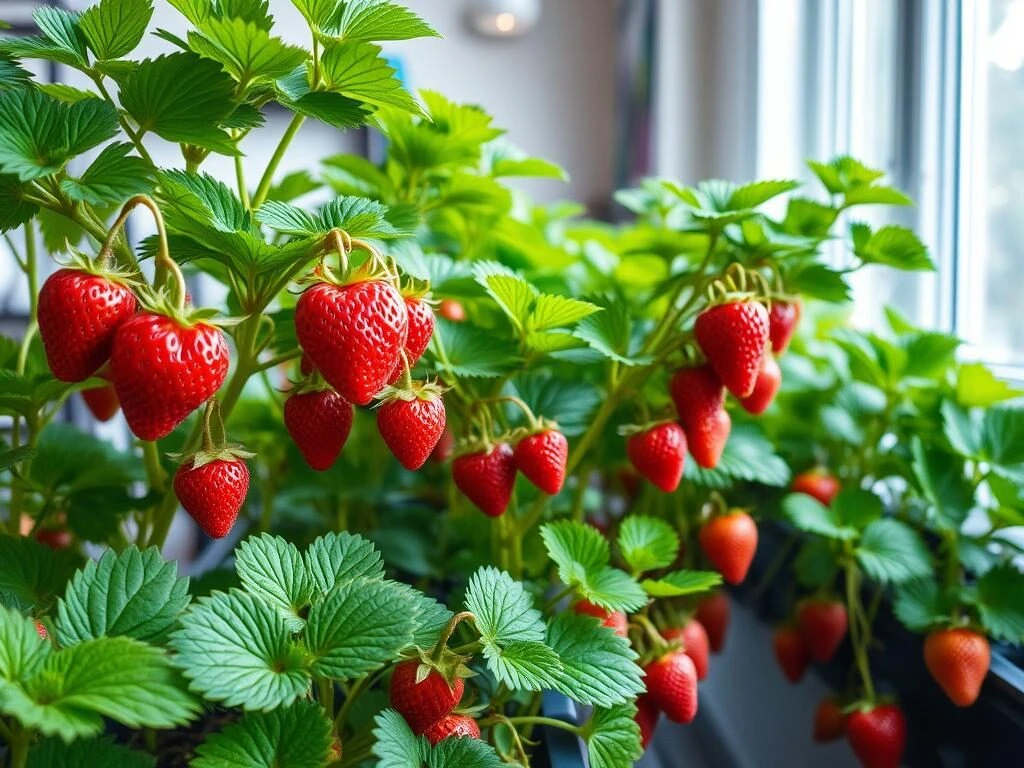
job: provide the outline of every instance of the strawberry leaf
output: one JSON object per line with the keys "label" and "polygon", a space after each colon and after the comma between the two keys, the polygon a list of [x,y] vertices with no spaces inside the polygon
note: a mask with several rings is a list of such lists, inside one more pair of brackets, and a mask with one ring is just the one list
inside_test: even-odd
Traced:
{"label": "strawberry leaf", "polygon": [[196,750],[196,756],[189,764],[195,768],[313,768],[327,764],[332,743],[331,724],[321,706],[316,702],[301,700],[268,712],[248,712],[238,721],[211,735]]}
{"label": "strawberry leaf", "polygon": [[618,547],[634,574],[667,567],[674,562],[679,550],[679,538],[672,526],[660,519],[643,515],[630,515],[621,524],[618,537]]}
{"label": "strawberry leaf", "polygon": [[148,163],[140,157],[129,155],[133,145],[122,143],[114,143],[105,148],[80,178],[70,177],[62,180],[60,186],[71,200],[87,202],[96,205],[104,205],[119,202],[137,194],[150,192],[153,186],[153,173]]}
{"label": "strawberry leaf", "polygon": [[80,563],[81,557],[68,549],[55,551],[31,538],[0,535],[0,595],[6,603],[25,609],[35,608],[41,613],[49,610]]}
{"label": "strawberry leaf", "polygon": [[949,619],[949,607],[944,600],[936,582],[930,578],[921,578],[896,586],[893,607],[894,614],[906,628],[913,632],[922,633]]}
{"label": "strawberry leaf", "polygon": [[103,730],[106,717],[132,728],[169,728],[190,722],[200,710],[200,702],[186,692],[183,683],[163,651],[125,637],[105,637],[82,643],[49,655],[35,675],[18,685],[0,681],[0,711],[13,716],[25,727],[34,729],[48,736],[58,735],[65,741],[98,734]]}
{"label": "strawberry leaf", "polygon": [[440,35],[408,8],[388,0],[343,0],[339,3],[332,0],[297,0],[297,5],[312,22],[319,21],[325,32],[331,36],[348,41],[390,41],[405,40],[423,37],[439,37]]}
{"label": "strawberry leaf", "polygon": [[79,20],[79,25],[89,47],[99,60],[119,59],[132,52],[142,40],[153,14],[152,0],[103,0],[84,11]]}
{"label": "strawberry leaf", "polygon": [[647,594],[657,598],[664,597],[672,597],[705,592],[722,583],[721,575],[716,572],[683,570],[671,572],[657,579],[645,579],[641,585]]}
{"label": "strawberry leaf", "polygon": [[633,611],[646,603],[647,599],[643,589],[630,575],[609,565],[610,555],[608,543],[594,527],[575,522],[563,521],[542,526],[541,535],[549,555],[558,567],[560,579],[568,586],[573,586],[588,600],[609,610]]}
{"label": "strawberry leaf", "polygon": [[597,707],[586,730],[586,740],[590,768],[630,768],[643,752],[640,743],[640,729],[635,721],[636,707],[632,704],[621,704],[608,709]]}
{"label": "strawberry leaf", "polygon": [[977,605],[983,626],[992,637],[1014,644],[1020,644],[1024,639],[1024,575],[1012,565],[1001,565],[988,570],[979,580],[977,586]]}
{"label": "strawberry leaf", "polygon": [[230,76],[244,86],[266,83],[289,74],[306,61],[309,55],[304,49],[284,43],[281,39],[270,35],[268,31],[255,22],[237,18],[208,18],[199,25],[199,32],[192,31],[188,32],[188,43],[191,50],[202,57],[219,63]]}
{"label": "strawberry leaf", "polygon": [[547,330],[571,325],[602,310],[602,308],[590,303],[557,295],[543,294],[537,296],[532,310],[527,319],[528,327],[535,330]]}
{"label": "strawberry leaf", "polygon": [[453,378],[493,378],[514,369],[521,362],[514,341],[506,336],[497,336],[493,333],[466,323],[456,323],[438,317],[430,348],[440,370]]}
{"label": "strawberry leaf", "polygon": [[914,438],[911,445],[913,460],[912,466],[915,477],[923,495],[930,504],[935,521],[946,530],[959,530],[974,505],[974,490],[965,476],[965,463],[963,458],[924,444],[919,438]]}
{"label": "strawberry leaf", "polygon": [[791,493],[784,498],[782,504],[783,511],[791,523],[800,530],[829,538],[843,540],[854,540],[859,534],[859,530],[842,519],[834,507],[827,507],[817,500],[805,494],[799,493]]}
{"label": "strawberry leaf", "polygon": [[321,594],[326,594],[336,586],[350,583],[358,579],[375,580],[383,580],[384,566],[379,553],[371,542],[358,535],[350,534],[346,532],[332,533],[316,538],[305,554],[306,566],[315,586]]}
{"label": "strawberry leaf", "polygon": [[378,106],[392,106],[420,115],[424,114],[423,109],[403,87],[401,82],[396,76],[396,71],[381,54],[381,47],[367,43],[352,43],[347,41],[343,44],[327,43],[321,61],[321,72],[328,89],[354,99]]}
{"label": "strawberry leaf", "polygon": [[733,190],[725,207],[728,210],[741,210],[755,208],[779,195],[797,188],[801,184],[793,180],[765,180],[742,185]]}
{"label": "strawberry leaf", "polygon": [[20,226],[31,219],[40,212],[39,207],[24,200],[23,195],[27,190],[27,186],[19,181],[17,176],[9,174],[0,174],[0,232],[7,232]]}
{"label": "strawberry leaf", "polygon": [[1024,394],[1024,390],[1015,389],[1006,380],[996,376],[989,368],[979,362],[959,365],[956,374],[956,402],[963,407],[986,407],[1002,401],[1016,398]]}
{"label": "strawberry leaf", "polygon": [[89,561],[69,582],[65,596],[58,602],[56,630],[61,644],[66,646],[105,636],[126,636],[149,642],[160,642],[166,637],[189,602],[188,578],[177,579],[177,562],[164,562],[156,546],[141,552],[133,546],[118,554],[109,549],[99,561]]}
{"label": "strawberry leaf", "polygon": [[375,727],[373,731],[374,738],[373,753],[378,759],[378,768],[421,768],[430,748],[425,738],[416,736],[402,716],[392,709],[385,709],[374,718]]}
{"label": "strawberry leaf", "polygon": [[172,635],[170,643],[177,653],[174,661],[191,681],[191,688],[212,701],[223,702],[226,706],[257,710],[265,710],[287,705],[306,694],[311,680],[304,649],[293,641],[288,626],[275,608],[262,600],[239,590],[232,590],[228,593],[216,592],[210,597],[197,599],[182,619],[182,627]]}
{"label": "strawberry leaf", "polygon": [[401,587],[391,582],[358,580],[335,587],[310,610],[306,631],[306,643],[313,658],[312,667],[315,674],[332,679],[347,680],[356,678],[378,669],[398,656],[399,652],[411,645],[417,624],[415,607]]}
{"label": "strawberry leaf", "polygon": [[485,644],[506,644],[518,641],[543,642],[545,634],[545,626],[540,612],[534,608],[532,599],[520,583],[513,580],[509,574],[492,567],[482,567],[470,579],[465,601],[466,606],[476,617],[476,625]]}
{"label": "strawberry leaf", "polygon": [[497,680],[513,690],[524,690],[537,692],[555,687],[557,683],[557,676],[562,672],[562,665],[556,652],[543,642],[533,641],[515,641],[501,644],[484,641],[483,654],[489,670]]}
{"label": "strawberry leaf", "polygon": [[479,739],[462,737],[444,739],[427,752],[426,759],[427,768],[450,768],[455,765],[461,768],[504,768],[509,764],[501,759],[491,745]]}
{"label": "strawberry leaf", "polygon": [[645,365],[651,361],[651,357],[639,355],[640,340],[634,335],[628,311],[624,304],[614,303],[603,311],[585,318],[579,322],[574,332],[575,336],[583,341],[589,346],[606,357],[627,366]]}
{"label": "strawberry leaf", "polygon": [[278,536],[263,534],[258,537],[251,537],[242,542],[235,554],[235,567],[241,582],[248,591],[260,597],[278,609],[292,632],[301,631],[305,623],[298,612],[309,603],[314,587],[302,556],[297,547]]}
{"label": "strawberry leaf", "polygon": [[783,488],[789,481],[791,473],[785,461],[775,453],[775,448],[756,424],[736,423],[732,430],[717,466],[711,470],[700,467],[695,461],[687,461],[684,466],[684,477],[694,483],[709,488],[723,489],[730,488],[737,480]]}
{"label": "strawberry leaf", "polygon": [[911,229],[895,225],[887,225],[873,232],[865,240],[863,236],[854,239],[854,253],[866,264],[880,264],[907,271],[933,271],[935,267],[925,246]]}
{"label": "strawberry leaf", "polygon": [[51,768],[56,765],[65,768],[154,768],[155,758],[144,752],[116,743],[112,737],[105,736],[94,739],[81,739],[69,744],[57,738],[46,738],[31,748],[25,768]]}
{"label": "strawberry leaf", "polygon": [[525,328],[534,302],[539,293],[527,280],[501,265],[494,262],[479,262],[473,267],[476,280],[509,318],[517,329],[521,331]]}
{"label": "strawberry leaf", "polygon": [[32,677],[41,667],[52,651],[52,645],[40,637],[32,620],[13,609],[0,604],[0,685],[4,681],[15,683]]}
{"label": "strawberry leaf", "polygon": [[848,155],[840,155],[826,163],[815,161],[807,161],[807,164],[831,194],[841,194],[853,189],[871,185],[875,181],[884,176],[884,171],[868,167],[858,160]]}
{"label": "strawberry leaf", "polygon": [[644,691],[641,670],[635,662],[638,657],[631,647],[628,640],[617,635],[609,628],[596,625],[593,617],[564,612],[554,617],[548,625],[546,642],[556,653],[561,662],[561,668],[555,675],[555,689],[583,704],[607,707],[625,703]]}
{"label": "strawberry leaf", "polygon": [[920,536],[913,528],[897,520],[886,518],[876,520],[868,525],[858,543],[855,553],[858,563],[868,576],[882,583],[900,583],[930,575],[932,571],[931,555]]}

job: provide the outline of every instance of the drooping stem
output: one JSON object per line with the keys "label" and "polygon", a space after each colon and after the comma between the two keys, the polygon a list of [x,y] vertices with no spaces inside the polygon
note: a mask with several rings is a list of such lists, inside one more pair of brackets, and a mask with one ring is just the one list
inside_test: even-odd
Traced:
{"label": "drooping stem", "polygon": [[464,611],[456,614],[451,618],[440,634],[439,639],[431,655],[431,659],[436,662],[440,662],[449,641],[459,623],[465,620],[476,620],[475,615],[469,611]]}
{"label": "drooping stem", "polygon": [[11,738],[8,744],[10,755],[10,764],[11,768],[25,768],[32,736],[31,730],[25,729],[15,724],[12,728]]}
{"label": "drooping stem", "polygon": [[562,729],[578,735],[582,734],[582,727],[559,719],[542,716],[519,716],[515,717],[502,718],[501,721],[506,722],[512,725],[536,725],[547,726]]}
{"label": "drooping stem", "polygon": [[242,155],[238,154],[234,158],[234,163],[238,190],[241,201],[243,205],[247,210],[251,210],[251,202],[249,193],[245,179]]}
{"label": "drooping stem", "polygon": [[218,402],[216,397],[211,397],[207,402],[203,417],[202,448],[205,451],[214,451],[214,441],[212,433],[212,417],[215,410],[218,409]]}
{"label": "drooping stem", "polygon": [[118,120],[122,128],[129,137],[142,158],[152,166],[156,165],[142,142],[142,132],[134,130],[129,123],[126,117],[122,115],[117,103],[113,99],[103,83],[103,75],[96,72],[91,72],[90,75],[104,99],[117,109]]}
{"label": "drooping stem", "polygon": [[860,601],[859,586],[859,573],[857,567],[852,558],[848,558],[846,568],[846,593],[847,605],[850,616],[850,628],[851,640],[856,664],[866,696],[870,701],[874,701],[875,694],[868,657],[868,645],[870,641],[870,626],[863,623],[865,619]]}
{"label": "drooping stem", "polygon": [[251,202],[254,210],[260,207],[266,199],[272,185],[273,178],[289,146],[306,119],[303,115],[296,114],[283,135],[268,164]]}

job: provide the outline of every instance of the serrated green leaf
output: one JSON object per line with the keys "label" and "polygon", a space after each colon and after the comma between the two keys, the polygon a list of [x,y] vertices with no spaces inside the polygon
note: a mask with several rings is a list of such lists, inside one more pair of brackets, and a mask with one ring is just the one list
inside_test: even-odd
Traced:
{"label": "serrated green leaf", "polygon": [[86,41],[80,25],[81,15],[58,7],[42,7],[36,9],[31,15],[45,37],[60,50],[66,54],[63,63],[67,63],[73,66],[85,64],[87,58]]}
{"label": "serrated green leaf", "polygon": [[149,164],[141,158],[127,153],[132,152],[132,145],[124,143],[114,143],[105,148],[80,178],[66,178],[61,181],[60,187],[71,200],[82,201],[95,205],[106,205],[120,202],[134,195],[151,192],[153,185],[153,173]]}
{"label": "serrated green leaf", "polygon": [[992,568],[982,575],[977,584],[978,610],[984,627],[991,636],[1000,640],[1019,645],[1024,641],[1024,575],[1012,565],[1003,565]]}
{"label": "serrated green leaf", "polygon": [[189,764],[194,768],[320,768],[327,763],[332,743],[332,726],[320,704],[311,701],[301,700],[269,712],[248,712],[238,721],[211,735],[196,750],[196,756]]}
{"label": "serrated green leaf", "polygon": [[378,759],[378,768],[421,768],[429,748],[425,738],[416,736],[402,716],[392,709],[385,709],[374,718],[375,727],[373,733],[374,738],[373,753]]}
{"label": "serrated green leaf", "polygon": [[232,78],[244,85],[267,82],[289,74],[306,61],[309,55],[304,49],[284,43],[281,39],[270,35],[268,31],[255,22],[237,18],[211,18],[205,20],[199,27],[199,31],[190,31],[187,36],[190,49],[202,57],[219,63]]}
{"label": "serrated green leaf", "polygon": [[534,608],[532,599],[520,583],[513,580],[509,574],[492,567],[483,567],[472,576],[469,582],[465,602],[467,609],[475,614],[477,628],[481,634],[481,639],[487,644],[506,644],[518,641],[540,642],[544,640],[545,626],[540,612]]}
{"label": "serrated green leaf", "polygon": [[935,267],[925,246],[913,231],[905,227],[894,225],[887,225],[875,231],[866,242],[858,245],[855,241],[854,253],[866,264],[880,264],[908,271],[933,271]]}
{"label": "serrated green leaf", "polygon": [[807,262],[786,273],[786,283],[787,289],[797,294],[835,303],[841,303],[851,299],[851,289],[842,272],[834,270],[823,264],[815,262]]}
{"label": "serrated green leaf", "polygon": [[79,20],[79,25],[90,48],[99,60],[120,59],[134,50],[142,40],[153,14],[152,0],[102,0],[84,11]]}
{"label": "serrated green leaf", "polygon": [[549,556],[559,568],[559,578],[568,586],[585,581],[587,572],[598,570],[608,565],[610,558],[610,551],[607,541],[595,527],[581,523],[568,521],[561,521],[546,524],[541,527],[541,535]]}
{"label": "serrated green leaf", "polygon": [[1000,404],[985,410],[982,441],[985,458],[992,463],[1004,467],[1010,467],[1024,463],[1024,407],[1018,405]]}
{"label": "serrated green leaf", "polygon": [[0,232],[6,232],[16,228],[33,218],[40,210],[38,206],[23,199],[23,195],[27,190],[26,185],[20,182],[17,176],[9,174],[0,174]]}
{"label": "serrated green leaf", "polygon": [[949,619],[949,610],[943,599],[936,582],[929,577],[896,585],[892,611],[903,625],[912,632],[922,633]]}
{"label": "serrated green leaf", "polygon": [[[339,3],[329,3],[336,8],[323,27],[331,36],[347,41],[382,41],[405,40],[423,37],[439,37],[438,33],[408,8],[388,0],[343,0]],[[300,6],[323,6],[316,0],[297,0]]]}
{"label": "serrated green leaf", "polygon": [[632,704],[623,704],[608,709],[602,708],[595,708],[586,739],[590,768],[631,768],[643,752],[640,743],[640,729],[635,721],[636,707]]}
{"label": "serrated green leaf", "polygon": [[657,598],[678,596],[698,593],[707,591],[720,584],[722,580],[719,573],[708,571],[697,571],[686,570],[671,572],[656,579],[646,579],[640,584],[647,594]]}
{"label": "serrated green leaf", "polygon": [[515,343],[505,335],[498,335],[465,323],[456,323],[438,317],[430,348],[441,369],[454,378],[493,378],[512,370],[519,364],[519,355]]}
{"label": "serrated green leaf", "polygon": [[793,493],[786,496],[782,503],[782,509],[791,523],[801,530],[830,538],[842,540],[854,540],[859,534],[859,529],[843,521],[838,512],[832,507],[827,507],[817,500],[803,493]]}
{"label": "serrated green leaf", "polygon": [[619,530],[618,545],[623,557],[634,572],[638,573],[667,567],[675,561],[679,548],[679,538],[672,526],[663,520],[643,515],[630,515],[623,520]]}
{"label": "serrated green leaf", "polygon": [[421,107],[403,87],[401,82],[396,76],[396,71],[381,54],[381,47],[367,43],[347,43],[341,44],[334,43],[326,45],[321,61],[321,73],[328,89],[357,100],[379,106],[389,105],[417,114],[422,114]]}
{"label": "serrated green leaf", "polygon": [[13,609],[0,604],[0,681],[18,682],[29,679],[39,670],[53,649],[50,643],[42,639],[36,629],[33,620]]}
{"label": "serrated green leaf", "polygon": [[251,537],[242,542],[235,553],[235,567],[241,581],[247,590],[259,596],[278,609],[292,631],[300,631],[306,622],[299,615],[302,608],[308,604],[312,595],[314,586],[302,556],[297,547],[278,536],[263,534],[258,537]]}
{"label": "serrated green leaf", "polygon": [[272,606],[244,592],[233,590],[227,593],[216,592],[210,597],[197,599],[182,619],[182,627],[171,636],[171,645],[177,652],[175,662],[190,680],[192,689],[203,694],[207,699],[250,710],[268,710],[289,704],[308,692],[311,680],[304,651],[292,641],[286,622]]}
{"label": "serrated green leaf", "polygon": [[610,628],[594,626],[595,620],[591,617],[565,612],[553,618],[547,629],[547,643],[556,652],[563,668],[556,674],[555,689],[583,704],[607,707],[625,703],[644,691],[641,671],[636,662],[637,656],[626,639],[619,636]]}
{"label": "serrated green leaf", "polygon": [[131,728],[168,728],[184,724],[194,718],[200,708],[199,702],[187,693],[181,680],[162,651],[126,637],[105,638],[88,641],[49,655],[35,675],[20,685],[0,682],[0,710],[15,717],[21,724],[48,736],[58,735],[65,741],[98,734],[104,729],[104,718],[110,718]]}
{"label": "serrated green leaf", "polygon": [[476,280],[512,321],[517,328],[525,327],[532,306],[539,292],[527,280],[504,267],[493,262],[479,262],[474,269]]}
{"label": "serrated green leaf", "polygon": [[47,738],[34,745],[29,752],[26,768],[116,768],[154,768],[155,758],[144,752],[116,743],[112,737],[106,736],[94,739],[81,739],[69,744],[57,738]]}
{"label": "serrated green leaf", "polygon": [[890,518],[876,520],[867,526],[859,540],[855,553],[858,563],[868,576],[882,583],[900,583],[930,575],[932,571],[931,555],[917,532],[906,524]]}
{"label": "serrated green leaf", "polygon": [[584,341],[593,349],[612,360],[628,366],[642,365],[650,362],[649,356],[639,356],[639,345],[632,332],[631,320],[624,303],[614,303],[603,311],[583,319],[576,327],[574,335]]}
{"label": "serrated green leaf", "polygon": [[63,598],[58,602],[57,635],[62,645],[67,646],[106,636],[128,636],[139,640],[159,643],[176,624],[179,615],[189,604],[188,578],[177,579],[177,562],[165,562],[155,546],[141,552],[133,546],[118,554],[108,550],[99,561],[89,561],[72,579]]}
{"label": "serrated green leaf", "polygon": [[800,186],[799,182],[792,180],[766,180],[750,183],[736,188],[729,197],[726,207],[729,210],[738,210],[755,208],[771,199]]}
{"label": "serrated green leaf", "polygon": [[884,176],[883,171],[869,167],[858,160],[848,155],[840,155],[825,163],[809,160],[807,164],[831,194],[840,194],[848,190],[869,185]]}
{"label": "serrated green leaf", "polygon": [[116,111],[109,103],[94,99],[66,104],[33,89],[9,90],[0,94],[0,171],[17,176],[22,181],[28,181],[50,175],[62,169],[68,160],[113,137],[118,129]]}
{"label": "serrated green leaf", "polygon": [[531,328],[538,330],[545,330],[569,326],[602,310],[602,308],[588,302],[556,295],[542,293],[537,296],[531,313],[528,319],[528,323]]}
{"label": "serrated green leaf", "polygon": [[268,201],[257,211],[257,218],[262,222],[283,233],[296,235],[319,236],[336,229],[344,231],[354,238],[381,239],[385,240],[409,235],[412,231],[396,227],[392,220],[397,220],[396,209],[391,209],[376,201],[365,198],[348,196],[337,198],[325,204],[315,216],[300,208],[281,202]]}
{"label": "serrated green leaf", "polygon": [[374,580],[383,580],[384,567],[380,554],[370,541],[357,534],[353,535],[346,532],[336,533],[332,532],[317,538],[310,546],[305,555],[306,566],[315,586],[323,594],[330,592],[335,586],[347,584],[359,579]]}
{"label": "serrated green leaf", "polygon": [[537,692],[557,686],[557,677],[562,668],[558,655],[543,642],[519,640],[510,642],[500,643],[496,640],[483,638],[483,654],[489,670],[497,680],[512,690]]}
{"label": "serrated green leaf", "polygon": [[298,114],[313,118],[341,130],[357,127],[365,123],[371,111],[363,102],[335,93],[324,91],[313,91],[309,85],[305,67],[299,67],[295,72],[275,82],[281,105]]}
{"label": "serrated green leaf", "polygon": [[412,644],[416,621],[415,608],[398,585],[389,582],[358,580],[335,587],[323,600],[312,607],[309,614],[305,640],[313,657],[313,671],[318,675],[340,680],[354,679],[377,669],[398,656],[400,652]]}
{"label": "serrated green leaf", "polygon": [[[32,80],[32,75],[17,63],[8,59],[4,55],[0,54],[0,91],[15,88],[22,88],[28,85]],[[0,39],[0,51],[4,42]]]}
{"label": "serrated green leaf", "polygon": [[880,204],[902,206],[913,205],[912,200],[907,196],[895,188],[884,186],[860,186],[849,190],[844,197],[844,206],[871,204]]}
{"label": "serrated green leaf", "polygon": [[826,236],[839,215],[839,211],[834,207],[811,200],[800,198],[791,198],[788,202],[785,216],[780,229],[787,234],[797,235],[814,238],[822,238]]}
{"label": "serrated green leaf", "polygon": [[489,744],[479,739],[464,737],[444,739],[426,753],[426,764],[427,768],[490,768],[504,768],[509,764],[500,758],[493,747]]}
{"label": "serrated green leaf", "polygon": [[188,52],[179,52],[144,61],[125,79],[120,92],[121,103],[138,124],[141,133],[152,132],[169,141],[200,146],[222,154],[235,155],[238,151],[231,139],[220,127],[232,110],[235,83],[217,63]]}
{"label": "serrated green leaf", "polygon": [[962,458],[931,447],[926,447],[919,438],[913,438],[911,445],[913,460],[912,467],[915,477],[923,495],[931,504],[937,522],[947,529],[958,530],[974,505],[974,490],[969,480],[965,476],[965,463]]}
{"label": "serrated green leaf", "polygon": [[0,535],[0,594],[16,605],[25,609],[36,607],[41,614],[50,608],[81,561],[81,556],[67,550],[55,551],[31,538]]}
{"label": "serrated green leaf", "polygon": [[1024,390],[1020,390],[1013,387],[1005,380],[996,376],[989,368],[980,363],[967,363],[959,366],[957,370],[956,389],[956,400],[959,405],[969,408],[974,407],[986,407],[1002,401],[1011,399],[1024,395]]}

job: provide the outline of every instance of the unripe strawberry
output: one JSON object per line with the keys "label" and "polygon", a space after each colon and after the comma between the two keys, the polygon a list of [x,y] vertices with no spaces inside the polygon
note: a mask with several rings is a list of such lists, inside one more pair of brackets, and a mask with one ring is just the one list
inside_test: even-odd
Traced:
{"label": "unripe strawberry", "polygon": [[439,314],[447,320],[458,323],[465,321],[466,317],[465,309],[461,303],[452,299],[442,299],[439,308]]}

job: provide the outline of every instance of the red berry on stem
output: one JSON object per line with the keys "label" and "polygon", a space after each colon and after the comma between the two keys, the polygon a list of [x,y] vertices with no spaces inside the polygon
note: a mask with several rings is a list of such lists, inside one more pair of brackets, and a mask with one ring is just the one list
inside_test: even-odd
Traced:
{"label": "red berry on stem", "polygon": [[690,453],[699,466],[711,470],[717,465],[726,444],[731,428],[731,419],[724,408],[725,388],[709,365],[680,369],[674,374],[670,383],[670,394],[675,405],[680,422],[685,432]]}
{"label": "red berry on stem", "polygon": [[812,658],[820,662],[825,662],[832,658],[846,635],[848,624],[847,610],[842,602],[823,599],[810,599],[802,602],[797,609],[797,623],[805,644]]}
{"label": "red berry on stem", "polygon": [[768,408],[774,399],[781,385],[781,370],[774,356],[770,353],[766,353],[763,358],[752,393],[748,397],[740,398],[740,404],[748,412],[755,415],[760,415]]}
{"label": "red berry on stem", "polygon": [[663,422],[630,436],[627,441],[627,454],[632,464],[641,475],[665,492],[673,492],[677,489],[682,476],[686,452],[686,437],[681,427],[676,422]]}
{"label": "red berry on stem", "polygon": [[797,629],[790,627],[781,627],[774,632],[773,639],[773,650],[776,658],[787,680],[792,683],[796,683],[801,680],[810,662],[810,658],[802,637]]}
{"label": "red berry on stem", "polygon": [[709,669],[710,642],[707,632],[702,624],[694,619],[689,619],[684,626],[670,628],[661,633],[666,640],[679,640],[682,644],[682,649],[693,661],[697,672],[698,680],[704,680],[707,676]]}
{"label": "red berry on stem", "polygon": [[[433,335],[435,324],[433,309],[427,302],[417,297],[407,297],[404,299],[408,315],[408,335],[404,346],[404,350],[410,369],[414,366],[426,350]],[[405,367],[404,361],[400,357],[392,374],[391,383],[396,382],[401,376]]]}
{"label": "red berry on stem", "polygon": [[390,699],[392,707],[402,715],[415,733],[422,734],[430,726],[450,714],[458,704],[464,691],[464,681],[459,676],[449,681],[438,670],[431,668],[417,682],[417,678],[421,673],[421,661],[414,659],[399,663],[394,668],[390,683]]}
{"label": "red berry on stem", "polygon": [[453,479],[457,487],[473,504],[490,517],[497,517],[503,514],[507,508],[515,485],[516,469],[513,451],[507,443],[498,443],[487,450],[477,451],[456,457],[452,464]]}
{"label": "red berry on stem", "polygon": [[440,388],[429,384],[417,384],[410,388],[389,388],[389,393],[378,408],[377,415],[378,429],[387,446],[405,468],[409,470],[419,469],[431,455],[445,430],[446,422],[446,412]]}
{"label": "red berry on stem", "polygon": [[776,354],[781,354],[786,350],[795,331],[801,315],[801,304],[796,301],[772,300],[769,315],[770,326],[769,333],[772,351]]}
{"label": "red berry on stem", "polygon": [[826,468],[818,467],[799,474],[792,480],[791,491],[799,493],[803,493],[816,499],[826,506],[830,505],[840,489],[840,483]]}
{"label": "red berry on stem", "polygon": [[717,375],[727,389],[735,396],[741,398],[749,396],[753,391],[761,361],[767,347],[769,338],[769,318],[767,309],[757,301],[746,299],[713,306],[703,311],[697,318],[694,329],[698,344]]}
{"label": "red berry on stem", "polygon": [[523,437],[514,448],[514,457],[518,470],[539,489],[548,495],[555,495],[561,491],[564,483],[569,449],[567,440],[562,433],[554,429],[548,429]]}
{"label": "red berry on stem", "polygon": [[637,698],[636,702],[637,712],[634,718],[640,730],[642,748],[646,750],[654,736],[660,715],[660,711],[656,705],[651,701],[649,694],[643,694]]}
{"label": "red berry on stem", "polygon": [[333,465],[347,441],[353,421],[353,407],[333,390],[325,389],[299,392],[288,397],[283,408],[285,426],[307,464],[316,471],[325,471]]}
{"label": "red berry on stem", "polygon": [[731,606],[728,595],[722,591],[716,591],[698,603],[695,612],[695,619],[703,625],[708,635],[710,648],[713,653],[719,653],[724,647],[731,614]]}
{"label": "red berry on stem", "polygon": [[989,642],[985,636],[966,627],[934,630],[926,637],[924,655],[927,669],[949,698],[957,707],[969,707],[976,701],[988,672],[991,658]]}
{"label": "red berry on stem", "polygon": [[737,510],[710,518],[699,531],[699,540],[703,551],[716,570],[721,573],[725,581],[732,584],[739,584],[744,580],[755,555],[758,539],[758,530],[753,518],[745,512]]}
{"label": "red berry on stem", "polygon": [[626,615],[620,611],[612,611],[583,599],[573,604],[573,610],[578,614],[592,616],[600,620],[603,626],[613,629],[617,635],[625,638],[628,634],[628,621]]}
{"label": "red berry on stem", "polygon": [[196,467],[191,459],[180,465],[175,475],[173,484],[175,493],[182,506],[210,538],[222,538],[230,531],[234,524],[248,491],[250,474],[244,461],[236,458],[231,460],[217,459]]}
{"label": "red berry on stem", "polygon": [[666,654],[646,667],[646,682],[649,698],[672,721],[683,724],[691,722],[696,715],[698,707],[697,680],[696,668],[691,658],[681,651],[676,650]]}
{"label": "red berry on stem", "polygon": [[900,708],[894,705],[877,705],[867,711],[856,711],[850,714],[846,723],[847,738],[855,754],[865,768],[899,768],[905,747],[907,728],[905,718]]}

